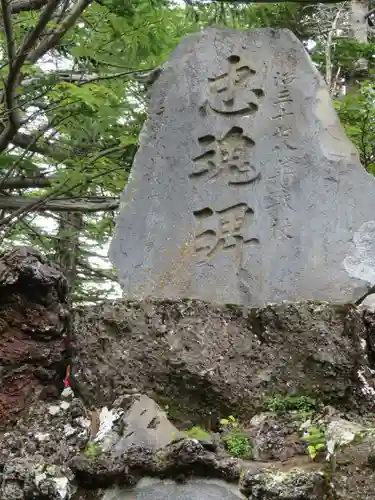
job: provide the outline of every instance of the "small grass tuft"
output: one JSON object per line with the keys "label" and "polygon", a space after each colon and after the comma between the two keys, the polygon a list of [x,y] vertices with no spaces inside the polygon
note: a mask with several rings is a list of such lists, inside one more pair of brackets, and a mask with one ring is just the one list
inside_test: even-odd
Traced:
{"label": "small grass tuft", "polygon": [[278,413],[284,413],[290,411],[296,411],[300,413],[307,413],[315,411],[317,409],[318,405],[317,401],[313,398],[309,396],[288,396],[280,394],[272,396],[266,399],[265,404],[266,409],[273,412]]}
{"label": "small grass tuft", "polygon": [[230,454],[234,457],[239,458],[246,460],[251,460],[253,457],[253,446],[251,441],[249,437],[245,434],[239,430],[237,430],[232,432],[228,435],[224,437],[224,441],[227,449]]}
{"label": "small grass tuft", "polygon": [[206,439],[210,437],[210,434],[199,426],[195,426],[185,431],[184,432],[185,435],[190,438],[199,440],[202,439],[202,440]]}
{"label": "small grass tuft", "polygon": [[220,419],[220,423],[226,432],[225,436],[223,438],[226,448],[229,454],[237,458],[241,458],[245,460],[251,460],[253,457],[253,445],[251,440],[246,434],[244,430],[242,429],[234,416],[231,415],[227,418]]}
{"label": "small grass tuft", "polygon": [[102,451],[100,446],[99,445],[99,444],[93,442],[89,442],[91,443],[88,443],[84,452],[85,457],[89,459],[93,459],[101,455]]}

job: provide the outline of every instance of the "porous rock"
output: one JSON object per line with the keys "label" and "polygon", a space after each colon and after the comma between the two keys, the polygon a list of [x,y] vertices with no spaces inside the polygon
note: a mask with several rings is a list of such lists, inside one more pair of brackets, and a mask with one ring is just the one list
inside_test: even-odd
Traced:
{"label": "porous rock", "polygon": [[132,446],[121,455],[116,455],[108,452],[92,459],[81,455],[73,458],[70,464],[80,485],[91,488],[105,487],[114,484],[134,484],[141,476],[156,476],[170,478],[177,478],[194,476],[199,477],[206,477],[222,479],[229,482],[235,482],[239,479],[241,467],[240,460],[227,456],[222,456],[206,450],[198,441],[186,438],[178,440],[158,449],[154,449],[140,446]]}
{"label": "porous rock", "polygon": [[198,301],[183,300],[167,301],[149,300],[145,302],[123,301],[104,304],[100,310],[77,310],[74,319],[76,380],[88,399],[103,406],[111,403],[119,396],[135,388],[153,398],[161,405],[166,405],[169,417],[200,423],[205,422],[207,428],[214,427],[220,416],[235,414],[250,418],[264,408],[265,399],[274,394],[302,394],[314,396],[324,404],[338,404],[345,408],[357,408],[368,412],[374,405],[372,376],[367,345],[368,332],[362,313],[352,306],[337,306],[325,303],[308,302],[284,303],[250,311],[246,317],[242,308],[235,306],[218,307]]}
{"label": "porous rock", "polygon": [[0,374],[1,378],[0,391],[0,429],[5,427],[7,423],[14,421],[34,400],[51,394],[57,396],[56,386],[62,383],[67,347],[67,328],[68,314],[66,302],[67,294],[67,282],[63,275],[36,250],[26,247],[18,247],[0,256]]}
{"label": "porous rock", "polygon": [[57,400],[52,402],[38,401],[31,405],[18,420],[16,424],[1,436],[0,443],[0,471],[3,471],[3,478],[0,477],[0,498],[6,500],[27,500],[38,498],[45,500],[68,500],[75,491],[74,476],[68,464],[72,457],[84,449],[89,437],[89,421],[86,417],[86,412],[80,400],[74,399],[68,402],[64,400]]}
{"label": "porous rock", "polygon": [[360,440],[357,439],[351,443],[338,449],[329,471],[329,480],[332,494],[336,500],[375,500],[375,490],[371,485],[375,484],[375,440],[373,422],[368,433]]}
{"label": "porous rock", "polygon": [[74,490],[71,485],[73,478],[71,471],[64,465],[58,466],[50,465],[47,461],[47,457],[39,457],[39,461],[36,462],[29,457],[25,458],[13,459],[5,464],[0,485],[0,497],[5,500],[29,500],[33,499],[54,500],[69,500]]}
{"label": "porous rock", "polygon": [[232,457],[224,457],[209,451],[200,443],[194,439],[181,439],[165,447],[162,451],[155,455],[156,458],[157,470],[170,477],[173,477],[181,474],[212,477],[223,479],[230,482],[236,481],[239,479],[241,467],[240,461]]}
{"label": "porous rock", "polygon": [[249,434],[252,439],[254,458],[262,461],[275,460],[279,460],[283,461],[299,455],[304,455],[306,451],[305,447],[300,438],[300,433],[301,419],[297,419],[295,414],[287,413],[280,415],[271,412],[267,412],[256,415],[250,422],[248,429]]}
{"label": "porous rock", "polygon": [[267,470],[260,472],[254,472],[250,470],[243,475],[241,483],[241,492],[250,500],[320,500],[325,497],[327,490],[325,478],[323,473],[318,471],[307,472],[299,469],[294,469],[288,472],[282,472],[275,470]]}

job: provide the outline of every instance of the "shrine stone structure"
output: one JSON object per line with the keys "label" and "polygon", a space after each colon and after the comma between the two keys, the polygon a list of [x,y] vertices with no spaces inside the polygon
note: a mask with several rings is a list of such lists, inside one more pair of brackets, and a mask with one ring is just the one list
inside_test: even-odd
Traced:
{"label": "shrine stone structure", "polygon": [[230,303],[256,307],[272,302],[314,299],[341,302],[355,301],[375,284],[375,181],[360,164],[358,153],[346,136],[332,105],[327,87],[302,44],[290,31],[266,29],[242,31],[212,27],[185,39],[166,62],[151,89],[148,119],[140,137],[140,144],[128,184],[122,196],[116,228],[109,254],[127,298],[194,298],[216,303]]}

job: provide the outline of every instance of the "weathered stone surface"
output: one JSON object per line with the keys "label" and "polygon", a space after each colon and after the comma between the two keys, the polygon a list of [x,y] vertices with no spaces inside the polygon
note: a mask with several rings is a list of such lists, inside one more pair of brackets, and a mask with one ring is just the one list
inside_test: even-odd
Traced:
{"label": "weathered stone surface", "polygon": [[323,473],[318,471],[307,472],[299,469],[295,469],[289,472],[282,472],[274,470],[264,471],[257,473],[250,471],[246,472],[241,480],[242,485],[241,490],[249,500],[321,500],[328,491],[325,478]]}
{"label": "weathered stone surface", "polygon": [[130,485],[134,484],[143,476],[185,479],[192,476],[214,478],[229,482],[238,482],[240,476],[241,466],[241,461],[227,455],[222,455],[207,451],[198,441],[190,439],[182,439],[158,449],[139,446],[132,446],[121,455],[108,452],[91,458],[86,455],[80,455],[73,457],[69,464],[74,473],[79,485],[91,489],[102,487],[108,487],[115,484]]}
{"label": "weathered stone surface", "polygon": [[[192,300],[152,300],[141,302],[118,301],[94,311],[90,308],[77,311],[74,319],[72,387],[59,393],[60,368],[65,366],[69,345],[65,345],[66,311],[64,278],[32,249],[18,249],[0,262],[0,312],[6,320],[4,328],[25,333],[19,349],[10,350],[5,337],[0,345],[6,355],[3,372],[37,377],[38,385],[25,408],[0,436],[0,498],[6,500],[102,500],[130,498],[145,500],[153,498],[237,500],[241,486],[249,500],[312,500],[335,497],[339,500],[375,500],[373,492],[368,486],[374,483],[375,457],[373,411],[375,391],[372,378],[375,358],[375,315],[370,309],[313,302],[286,303],[248,311],[246,316],[242,307],[215,306]],[[223,446],[224,433],[216,433],[218,417],[228,415],[233,410],[246,434],[253,438],[254,462],[230,457]],[[277,393],[278,408],[286,387],[289,394],[313,395],[319,401],[317,413],[308,417],[301,407],[289,414],[282,404],[282,413],[253,414],[263,408],[265,396]],[[312,463],[304,447],[302,431],[312,425],[324,431],[325,448]],[[208,443],[183,436],[171,441],[175,428],[167,419],[173,416],[186,429],[195,422],[209,429],[213,437]],[[45,384],[55,386],[55,397],[52,402],[40,397]],[[143,391],[154,393],[166,406],[167,416]],[[39,343],[31,351],[27,335]],[[36,353],[39,346],[39,354],[26,363],[27,353]],[[328,400],[338,408],[321,407]]]}
{"label": "weathered stone surface", "polygon": [[342,303],[360,298],[370,284],[375,284],[374,264],[375,258],[373,198],[375,194],[375,180],[361,167],[357,152],[346,137],[331,103],[327,88],[302,45],[290,31],[268,29],[248,31],[209,28],[184,40],[171,56],[152,88],[149,118],[141,136],[140,146],[123,199],[110,254],[127,298],[141,299],[147,297],[165,298],[186,297],[221,303],[232,303],[259,306],[283,300],[316,299]]}
{"label": "weathered stone surface", "polygon": [[23,463],[27,469],[29,462],[39,469],[46,463],[51,466],[62,464],[66,465],[72,456],[84,448],[89,438],[90,421],[82,404],[77,398],[70,401],[58,400],[51,403],[40,401],[35,402],[18,420],[15,426],[1,436],[0,443],[0,472],[7,463]]}
{"label": "weathered stone surface", "polygon": [[179,484],[169,480],[158,480],[145,478],[133,490],[129,490],[117,488],[109,491],[104,495],[103,500],[194,500],[234,500],[245,499],[235,487],[229,485],[224,482],[207,479],[192,479],[183,484]]}
{"label": "weathered stone surface", "polygon": [[372,435],[370,434],[361,441],[353,442],[351,446],[346,446],[338,450],[335,457],[335,466],[331,474],[330,481],[332,491],[335,499],[340,500],[375,500],[375,492],[374,488],[368,486],[375,484],[375,437],[372,429]]}
{"label": "weathered stone surface", "polygon": [[115,454],[121,454],[127,450],[132,445],[142,446],[150,448],[158,448],[171,443],[173,439],[177,437],[179,433],[178,429],[170,423],[165,413],[152,399],[145,395],[140,395],[133,403],[131,407],[125,415],[121,418],[122,436],[115,446],[114,451]]}
{"label": "weathered stone surface", "polygon": [[106,405],[133,388],[152,397],[159,403],[168,405],[168,417],[215,425],[220,416],[234,414],[248,418],[263,409],[265,397],[281,393],[313,395],[324,404],[337,404],[347,408],[360,408],[366,412],[374,408],[373,383],[367,351],[368,334],[362,313],[352,306],[347,307],[305,302],[277,305],[253,311],[245,318],[241,307],[216,307],[195,300],[139,302],[121,301],[104,306],[99,310],[77,310],[74,321],[75,337],[74,372],[77,383],[89,401]]}
{"label": "weathered stone surface", "polygon": [[45,397],[49,394],[57,396],[56,386],[62,385],[68,347],[67,325],[68,315],[66,300],[67,296],[67,282],[63,275],[50,264],[46,260],[39,252],[27,247],[19,247],[1,256],[0,261],[0,429],[13,420],[35,399]]}
{"label": "weathered stone surface", "polygon": [[254,458],[261,461],[274,460],[279,460],[283,461],[291,458],[297,455],[302,455],[306,453],[306,448],[300,438],[300,428],[301,422],[296,421],[295,415],[288,413],[282,416],[268,412],[254,416],[250,423],[248,431],[252,438]]}
{"label": "weathered stone surface", "polygon": [[143,394],[128,394],[118,398],[114,403],[112,408],[104,407],[98,411],[94,410],[96,425],[96,429],[92,436],[92,446],[97,447],[103,453],[109,452],[112,456],[117,457],[121,456],[131,447],[141,447],[151,449],[157,449],[170,443],[180,435],[179,431],[168,419],[165,412],[164,413],[154,400]]}
{"label": "weathered stone surface", "polygon": [[156,457],[154,470],[170,477],[175,477],[179,475],[189,475],[213,477],[223,479],[230,482],[238,481],[241,469],[239,460],[228,456],[222,456],[206,450],[203,445],[196,440],[192,439],[182,439],[167,446],[162,450],[161,454],[157,453]]}
{"label": "weathered stone surface", "polygon": [[123,484],[130,485],[135,484],[136,480],[129,472],[129,469],[122,458],[116,458],[107,455],[97,457],[90,459],[82,455],[73,458],[69,465],[73,471],[76,479],[79,484],[91,490],[99,488],[106,488],[110,487],[114,484]]}

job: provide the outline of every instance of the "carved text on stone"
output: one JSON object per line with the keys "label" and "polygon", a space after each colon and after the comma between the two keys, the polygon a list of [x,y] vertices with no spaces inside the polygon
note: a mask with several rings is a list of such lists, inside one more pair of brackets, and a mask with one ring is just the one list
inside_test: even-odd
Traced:
{"label": "carved text on stone", "polygon": [[255,144],[253,140],[245,135],[242,128],[238,127],[233,127],[222,140],[217,140],[214,136],[210,135],[204,136],[198,139],[202,147],[203,152],[193,159],[195,163],[195,170],[188,176],[191,178],[210,180],[222,176],[226,177],[228,185],[242,185],[252,183],[261,176],[259,172],[248,159]]}
{"label": "carved text on stone", "polygon": [[233,115],[248,115],[257,111],[259,106],[259,99],[264,96],[264,91],[260,88],[252,88],[249,84],[251,78],[257,73],[248,64],[244,64],[239,56],[232,55],[227,58],[228,67],[227,71],[214,77],[209,78],[210,85],[209,92],[208,103],[212,110],[222,114]]}
{"label": "carved text on stone", "polygon": [[195,250],[200,258],[200,260],[205,260],[216,255],[221,250],[232,250],[241,253],[243,245],[251,243],[259,243],[258,239],[250,237],[249,232],[254,213],[252,209],[245,203],[241,203],[221,210],[214,210],[208,207],[202,209],[194,212],[196,223]]}

